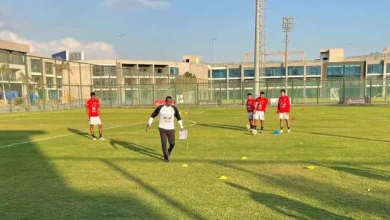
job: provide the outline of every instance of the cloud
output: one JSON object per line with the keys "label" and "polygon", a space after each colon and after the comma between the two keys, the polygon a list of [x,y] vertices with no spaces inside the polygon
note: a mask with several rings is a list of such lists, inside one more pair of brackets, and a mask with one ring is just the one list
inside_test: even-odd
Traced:
{"label": "cloud", "polygon": [[57,40],[54,40],[46,42],[41,42],[24,38],[9,30],[0,31],[0,39],[17,43],[26,44],[30,46],[30,52],[37,55],[47,56],[52,57],[50,55],[63,50],[76,51],[84,51],[85,57],[87,59],[117,59],[117,53],[114,49],[112,45],[104,42],[91,42],[83,43],[74,38],[69,37]]}
{"label": "cloud", "polygon": [[27,28],[32,25],[31,24],[31,23],[27,21],[16,21],[16,20],[12,18],[12,9],[9,7],[3,4],[0,4],[0,29],[14,30],[18,30]]}
{"label": "cloud", "polygon": [[160,0],[103,0],[103,5],[110,8],[131,9],[143,7],[146,7],[156,9],[166,9],[170,7],[171,5],[172,4],[168,1]]}

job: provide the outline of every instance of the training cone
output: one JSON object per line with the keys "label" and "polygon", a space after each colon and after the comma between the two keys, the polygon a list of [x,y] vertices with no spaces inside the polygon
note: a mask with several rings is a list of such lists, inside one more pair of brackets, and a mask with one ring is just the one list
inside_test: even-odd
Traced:
{"label": "training cone", "polygon": [[248,158],[244,156],[240,158],[242,159],[240,160],[247,160]]}
{"label": "training cone", "polygon": [[182,164],[181,166],[185,168],[189,166],[188,164]]}
{"label": "training cone", "polygon": [[305,168],[310,170],[314,170],[315,168],[315,166],[306,166]]}
{"label": "training cone", "polygon": [[279,135],[281,133],[277,130],[274,130],[273,134],[275,135]]}
{"label": "training cone", "polygon": [[227,176],[223,175],[219,177],[219,180],[227,180],[228,179]]}
{"label": "training cone", "polygon": [[188,113],[190,117],[192,114],[190,111],[189,113]]}
{"label": "training cone", "polygon": [[293,121],[297,119],[294,117],[292,117],[291,120],[293,120]]}
{"label": "training cone", "polygon": [[116,137],[117,142],[119,139],[120,141],[119,137]]}

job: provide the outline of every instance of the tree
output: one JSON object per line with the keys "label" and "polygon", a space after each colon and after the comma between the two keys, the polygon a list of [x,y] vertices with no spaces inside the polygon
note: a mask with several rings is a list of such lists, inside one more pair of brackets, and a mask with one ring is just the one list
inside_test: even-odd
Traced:
{"label": "tree", "polygon": [[[62,61],[61,64],[56,65],[56,82],[57,82],[58,78],[57,77],[57,72],[60,72],[63,77],[63,73],[66,69],[68,72],[68,78],[69,96],[69,102],[71,105],[71,93],[70,78],[70,74],[74,75],[73,74],[73,72],[70,66],[69,62]],[[57,94],[57,98],[59,98],[59,94],[58,83],[55,84],[58,86],[56,86]]]}
{"label": "tree", "polygon": [[30,82],[32,78],[26,73],[21,73],[18,75],[20,75],[19,79],[23,82],[22,83],[26,90],[25,90],[27,94],[26,99],[28,108],[27,108],[29,111],[30,99],[30,92],[32,88],[31,87]]}
{"label": "tree", "polygon": [[183,75],[181,75],[171,80],[171,84],[192,84],[197,83],[197,79],[195,75],[196,74],[189,73],[191,72],[185,72],[185,74]]}
{"label": "tree", "polygon": [[[3,99],[5,104],[7,104],[8,103],[6,97],[6,91],[4,83],[4,74],[7,74],[8,75],[7,79],[8,77],[8,83],[10,84],[10,74],[8,74],[12,71],[11,70],[7,65],[4,64],[0,66],[0,68],[1,80],[3,81],[2,86]],[[9,85],[8,85],[9,88],[11,86]]]}

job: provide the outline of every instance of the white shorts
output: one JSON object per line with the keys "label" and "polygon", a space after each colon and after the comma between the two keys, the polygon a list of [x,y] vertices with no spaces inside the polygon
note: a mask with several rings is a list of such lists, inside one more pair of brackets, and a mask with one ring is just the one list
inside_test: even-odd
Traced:
{"label": "white shorts", "polygon": [[279,113],[279,119],[284,120],[288,120],[289,118],[289,113]]}
{"label": "white shorts", "polygon": [[256,111],[254,115],[254,119],[257,120],[265,120],[265,112],[263,111]]}
{"label": "white shorts", "polygon": [[101,125],[102,124],[101,120],[99,116],[95,116],[97,117],[90,117],[89,124],[92,125]]}
{"label": "white shorts", "polygon": [[253,113],[252,112],[248,112],[247,115],[248,119],[252,119],[253,117]]}

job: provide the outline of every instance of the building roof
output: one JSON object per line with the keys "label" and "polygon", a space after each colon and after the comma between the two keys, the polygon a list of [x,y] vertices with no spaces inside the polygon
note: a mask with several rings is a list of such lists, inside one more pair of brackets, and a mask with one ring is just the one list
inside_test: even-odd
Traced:
{"label": "building roof", "polygon": [[30,52],[30,48],[29,45],[16,43],[12,42],[11,42],[0,40],[0,48],[3,49],[7,50],[20,52],[24,53],[28,53]]}

